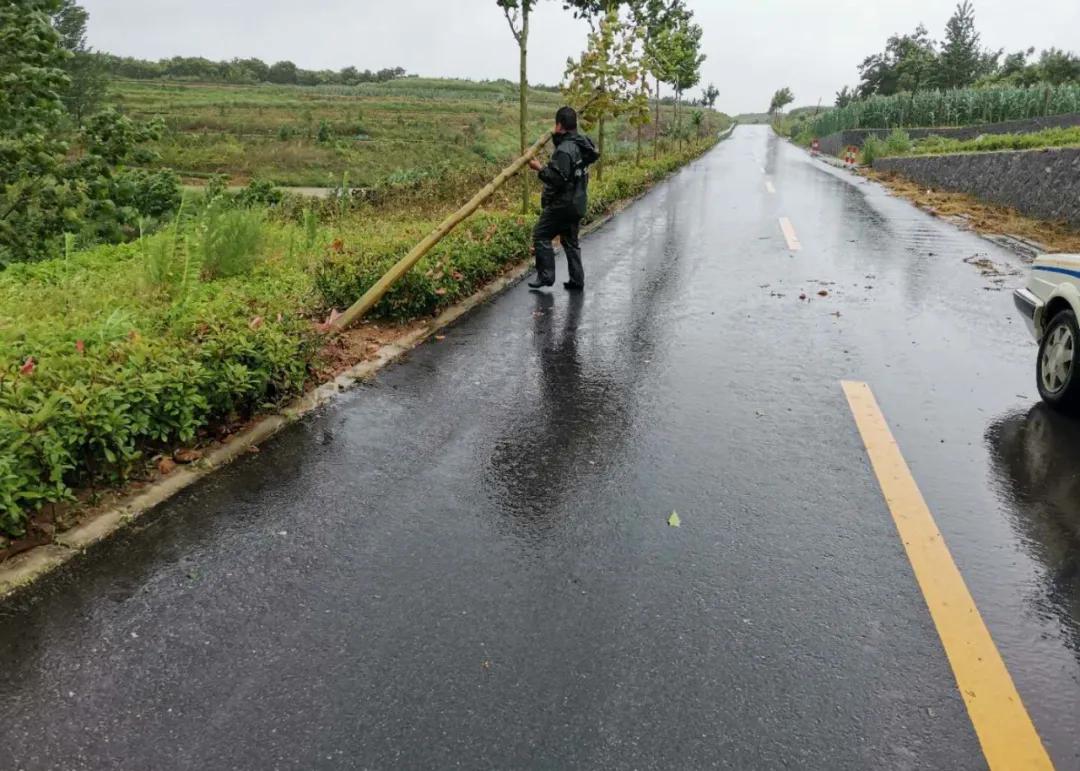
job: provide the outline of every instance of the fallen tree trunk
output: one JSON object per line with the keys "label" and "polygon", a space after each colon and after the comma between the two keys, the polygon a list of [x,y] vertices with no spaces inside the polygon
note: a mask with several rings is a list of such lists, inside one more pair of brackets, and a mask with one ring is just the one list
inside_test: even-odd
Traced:
{"label": "fallen tree trunk", "polygon": [[445,219],[428,235],[394,265],[352,305],[333,321],[330,332],[336,332],[346,329],[358,320],[376,304],[396,281],[404,275],[437,244],[457,226],[475,212],[489,198],[543,149],[552,137],[552,133],[546,133],[529,148],[529,149],[476,194],[470,201]]}

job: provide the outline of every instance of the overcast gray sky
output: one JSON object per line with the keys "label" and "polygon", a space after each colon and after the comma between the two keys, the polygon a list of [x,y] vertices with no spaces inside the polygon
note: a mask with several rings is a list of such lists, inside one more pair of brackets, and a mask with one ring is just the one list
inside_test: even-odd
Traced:
{"label": "overcast gray sky", "polygon": [[[155,59],[178,55],[199,55],[214,59],[255,56],[268,61],[290,59],[306,69],[401,66],[418,75],[517,79],[516,47],[495,0],[106,0],[82,0],[91,15],[88,36],[93,47],[114,53]],[[774,89],[787,85],[794,90],[797,105],[831,103],[836,89],[857,82],[856,66],[865,55],[881,49],[888,34],[910,31],[921,20],[938,39],[955,5],[954,0],[830,0],[687,0],[704,30],[705,54],[703,84],[713,81],[721,91],[717,107],[732,113],[765,110]],[[1080,0],[975,0],[978,26],[985,44],[993,48],[1057,47],[1076,50],[1080,41]],[[560,0],[541,0],[534,17],[530,56],[530,82],[558,83],[568,56],[576,55],[584,45],[586,27],[562,9]]]}

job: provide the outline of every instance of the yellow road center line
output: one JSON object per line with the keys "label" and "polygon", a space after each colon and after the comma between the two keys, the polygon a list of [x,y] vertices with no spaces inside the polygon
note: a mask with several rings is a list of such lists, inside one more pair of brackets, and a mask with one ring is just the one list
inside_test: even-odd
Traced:
{"label": "yellow road center line", "polygon": [[772,181],[767,179],[765,183],[766,190],[771,194],[775,194],[776,190],[774,185]]}
{"label": "yellow road center line", "polygon": [[845,382],[841,383],[888,506],[939,635],[988,764],[993,770],[1053,769],[1053,765],[976,606],[867,383]]}
{"label": "yellow road center line", "polygon": [[797,237],[793,226],[788,218],[784,217],[779,220],[781,229],[786,240],[790,251],[797,251],[801,250],[801,245]]}

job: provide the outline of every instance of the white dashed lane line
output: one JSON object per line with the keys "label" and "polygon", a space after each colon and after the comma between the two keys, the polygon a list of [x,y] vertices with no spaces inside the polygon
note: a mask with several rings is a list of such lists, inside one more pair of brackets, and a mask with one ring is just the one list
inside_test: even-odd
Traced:
{"label": "white dashed lane line", "polygon": [[779,219],[780,227],[787,242],[789,250],[793,252],[801,250],[801,246],[792,224],[788,218],[783,217]]}

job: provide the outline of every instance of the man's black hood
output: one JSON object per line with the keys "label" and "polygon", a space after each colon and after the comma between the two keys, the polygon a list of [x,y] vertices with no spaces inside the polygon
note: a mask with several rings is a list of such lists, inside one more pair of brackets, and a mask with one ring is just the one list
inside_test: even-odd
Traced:
{"label": "man's black hood", "polygon": [[587,166],[594,164],[599,159],[599,154],[592,140],[588,137],[575,131],[554,135],[553,140],[556,147],[566,141],[572,141],[579,148],[583,162]]}

